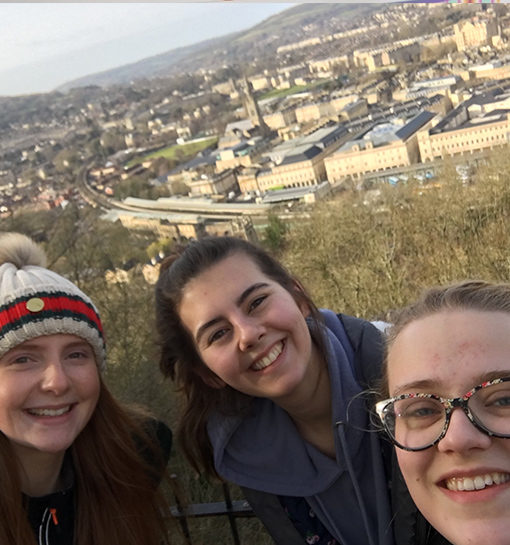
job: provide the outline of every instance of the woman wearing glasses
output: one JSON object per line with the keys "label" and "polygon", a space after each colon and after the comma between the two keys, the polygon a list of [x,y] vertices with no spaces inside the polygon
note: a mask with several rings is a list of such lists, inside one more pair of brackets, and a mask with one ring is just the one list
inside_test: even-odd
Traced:
{"label": "woman wearing glasses", "polygon": [[377,404],[377,411],[397,450],[399,464],[411,494],[418,508],[437,530],[455,545],[479,544],[506,545],[510,544],[510,440],[510,365],[510,285],[498,285],[481,282],[467,282],[447,287],[430,290],[418,301],[403,311],[393,327],[388,340],[386,394],[392,397]]}

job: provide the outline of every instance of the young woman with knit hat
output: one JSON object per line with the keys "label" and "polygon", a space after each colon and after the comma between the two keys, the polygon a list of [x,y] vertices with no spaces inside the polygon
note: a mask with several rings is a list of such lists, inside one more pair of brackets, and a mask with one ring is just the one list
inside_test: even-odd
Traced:
{"label": "young woman with knit hat", "polygon": [[89,298],[68,280],[45,268],[45,253],[30,239],[21,234],[3,233],[0,239],[0,543],[16,545],[159,545],[168,542],[164,521],[164,502],[157,490],[170,449],[171,431],[143,414],[121,407],[108,391],[101,376],[106,360],[103,330],[97,310]]}

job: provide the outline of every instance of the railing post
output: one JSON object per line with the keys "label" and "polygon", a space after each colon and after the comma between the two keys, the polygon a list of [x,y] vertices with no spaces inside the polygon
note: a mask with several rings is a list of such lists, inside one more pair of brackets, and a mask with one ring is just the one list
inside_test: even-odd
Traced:
{"label": "railing post", "polygon": [[187,545],[192,545],[191,538],[186,516],[183,509],[181,500],[182,492],[177,479],[177,475],[173,474],[169,476],[172,479],[174,496],[176,501],[176,506],[179,513],[179,522]]}
{"label": "railing post", "polygon": [[236,522],[235,516],[233,512],[233,507],[229,489],[228,485],[225,481],[222,486],[224,494],[225,501],[228,513],[228,517],[231,529],[234,542],[234,545],[241,545]]}

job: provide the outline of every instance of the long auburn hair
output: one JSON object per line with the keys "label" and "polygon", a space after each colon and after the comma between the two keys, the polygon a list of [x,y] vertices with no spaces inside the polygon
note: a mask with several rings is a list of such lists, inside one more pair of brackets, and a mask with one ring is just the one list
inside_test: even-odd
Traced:
{"label": "long auburn hair", "polygon": [[214,466],[213,451],[207,431],[207,421],[215,411],[224,415],[240,415],[248,413],[252,397],[239,392],[227,385],[221,389],[212,388],[205,383],[202,377],[206,375],[215,376],[204,364],[196,348],[192,337],[181,321],[178,310],[185,289],[189,282],[216,264],[233,255],[245,255],[253,261],[254,266],[289,292],[297,303],[304,303],[310,310],[310,333],[321,357],[325,362],[326,354],[325,340],[322,331],[320,313],[300,283],[277,261],[262,249],[247,241],[232,237],[206,237],[182,247],[177,247],[173,255],[169,256],[162,264],[160,276],[156,285],[156,324],[160,346],[160,367],[163,374],[176,382],[179,391],[183,394],[184,404],[176,433],[182,451],[196,472],[204,470],[207,475],[220,478]]}
{"label": "long auburn hair", "polygon": [[[113,397],[100,378],[100,393],[98,403],[90,420],[69,449],[74,467],[75,493],[75,532],[73,544],[78,545],[105,544],[112,545],[156,545],[169,544],[166,526],[169,511],[162,494],[156,489],[164,473],[164,462],[151,431],[146,427],[148,415],[138,410],[124,408]],[[35,545],[36,540],[28,520],[22,495],[19,468],[9,440],[0,432],[0,544]],[[146,461],[141,454],[148,454]]]}
{"label": "long auburn hair", "polygon": [[453,310],[465,310],[485,312],[502,312],[510,314],[510,284],[494,283],[477,280],[468,280],[454,284],[426,289],[418,300],[404,308],[395,316],[394,325],[390,328],[386,343],[386,356],[381,391],[381,399],[389,397],[389,392],[387,371],[388,365],[388,353],[399,334],[410,324],[415,321],[441,312]]}

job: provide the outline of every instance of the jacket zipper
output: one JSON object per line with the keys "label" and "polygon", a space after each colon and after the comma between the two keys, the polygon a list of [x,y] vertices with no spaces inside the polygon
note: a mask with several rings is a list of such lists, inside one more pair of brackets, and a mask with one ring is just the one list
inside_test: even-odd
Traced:
{"label": "jacket zipper", "polygon": [[[39,538],[38,545],[49,545],[48,542],[48,538],[47,533],[48,525],[50,518],[46,519],[47,515],[49,515],[49,511],[47,507],[43,513],[43,514],[40,526],[39,527]],[[43,534],[45,537],[45,544],[43,541]],[[43,530],[46,525],[46,531]]]}
{"label": "jacket zipper", "polygon": [[[39,541],[38,545],[50,545],[49,538],[49,530],[50,522],[52,521],[55,527],[57,533],[60,533],[60,529],[57,516],[57,511],[55,507],[50,509],[46,508],[43,514],[41,522],[39,529]],[[43,543],[43,533],[45,539]]]}

